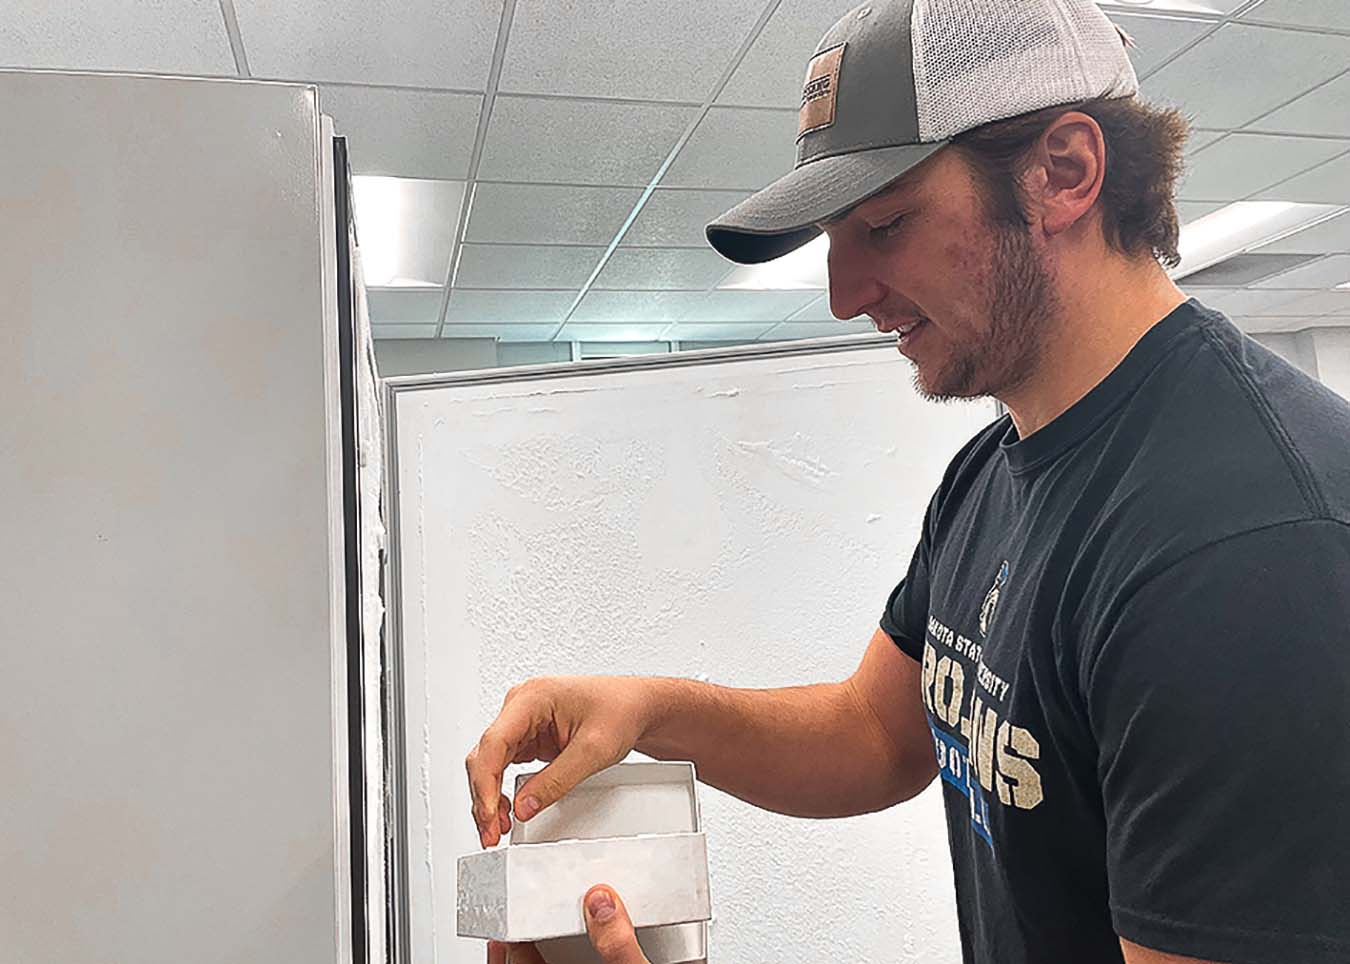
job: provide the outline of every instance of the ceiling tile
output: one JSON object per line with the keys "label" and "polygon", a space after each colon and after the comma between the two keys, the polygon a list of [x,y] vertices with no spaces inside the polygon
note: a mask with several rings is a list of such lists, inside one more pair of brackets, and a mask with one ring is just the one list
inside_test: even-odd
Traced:
{"label": "ceiling tile", "polygon": [[1325,324],[1336,324],[1335,319],[1319,319],[1315,317],[1262,317],[1244,316],[1234,320],[1238,327],[1250,334],[1266,333],[1295,332]]}
{"label": "ceiling tile", "polygon": [[1221,202],[1205,202],[1177,201],[1176,206],[1179,219],[1184,226],[1220,209],[1226,205]]}
{"label": "ceiling tile", "polygon": [[781,321],[816,299],[820,293],[811,291],[762,291],[721,290],[704,293],[691,302],[681,321],[706,322]]}
{"label": "ceiling tile", "polygon": [[[831,312],[828,293],[819,297],[788,317],[788,323],[809,322],[836,322],[840,321]],[[863,319],[863,323],[870,325],[870,321]]]}
{"label": "ceiling tile", "polygon": [[792,111],[712,107],[679,154],[661,182],[665,186],[757,190],[792,170],[796,159],[796,132],[799,113]]}
{"label": "ceiling tile", "polygon": [[1165,18],[1109,12],[1110,19],[1121,27],[1135,42],[1136,46],[1130,53],[1138,76],[1144,77],[1177,52],[1214,27],[1214,22],[1176,18]]}
{"label": "ceiling tile", "polygon": [[1340,317],[1350,316],[1350,290],[1319,291],[1300,298],[1283,306],[1279,314],[1314,316],[1332,315]]}
{"label": "ceiling tile", "polygon": [[1186,143],[1185,150],[1187,154],[1193,154],[1207,147],[1226,135],[1228,131],[1216,131],[1197,129],[1193,129]]}
{"label": "ceiling tile", "polygon": [[432,338],[436,336],[437,324],[424,325],[414,324],[386,324],[386,325],[372,325],[372,335],[375,340]]}
{"label": "ceiling tile", "polygon": [[519,0],[500,78],[500,90],[511,92],[702,102],[755,21],[760,8],[758,3],[730,3],[714,0]]}
{"label": "ceiling tile", "polygon": [[1265,288],[1294,289],[1331,289],[1346,283],[1350,283],[1350,255],[1334,255],[1269,278],[1259,283],[1256,287]]}
{"label": "ceiling tile", "polygon": [[[1224,26],[1146,80],[1143,85],[1145,96],[1181,106],[1201,128],[1219,129],[1237,128],[1341,72],[1350,58],[1350,38],[1231,24]],[[1252,64],[1260,64],[1262,69],[1252,70]]]}
{"label": "ceiling tile", "polygon": [[252,73],[258,77],[401,86],[484,90],[502,9],[502,0],[286,0],[234,0],[240,29]]}
{"label": "ceiling tile", "polygon": [[762,340],[795,340],[861,334],[870,332],[875,333],[870,323],[836,321],[832,322],[786,322],[776,325],[762,336]]}
{"label": "ceiling tile", "polygon": [[449,338],[495,338],[503,342],[533,342],[550,340],[558,327],[557,323],[541,324],[516,324],[502,323],[494,324],[472,323],[447,323],[442,336]]}
{"label": "ceiling tile", "polygon": [[520,243],[609,245],[640,197],[641,190],[583,186],[564,187],[558,186],[485,183],[476,185],[465,241]]}
{"label": "ceiling tile", "polygon": [[708,247],[705,232],[706,225],[748,196],[748,192],[728,191],[705,191],[657,188],[652,194],[621,243],[626,246],[665,246]]}
{"label": "ceiling tile", "polygon": [[1236,255],[1186,276],[1183,283],[1189,288],[1243,288],[1305,264],[1312,260],[1305,256],[1271,254],[1267,252],[1255,253],[1248,252]]}
{"label": "ceiling tile", "polygon": [[1247,289],[1235,286],[1223,287],[1208,286],[1202,287],[1192,285],[1189,278],[1177,282],[1184,292],[1200,299],[1207,305],[1211,305],[1211,299],[1215,299],[1228,296]]}
{"label": "ceiling tile", "polygon": [[437,323],[439,319],[443,289],[384,289],[372,288],[367,291],[370,316],[372,325],[399,323],[404,324]]}
{"label": "ceiling tile", "polygon": [[447,322],[462,323],[498,323],[517,324],[524,323],[561,322],[575,298],[575,292],[563,291],[467,290],[455,288],[451,292],[446,318]]}
{"label": "ceiling tile", "polygon": [[771,323],[680,323],[670,326],[664,335],[665,339],[683,341],[720,341],[724,340],[747,341],[757,340],[775,326]]}
{"label": "ceiling tile", "polygon": [[665,291],[659,292],[591,291],[586,294],[569,320],[574,322],[601,323],[672,321],[679,319],[691,308],[696,300],[702,297],[702,293]]}
{"label": "ceiling tile", "polygon": [[797,109],[800,103],[803,80],[808,62],[822,37],[837,21],[857,5],[857,0],[783,0],[743,59],[716,102],[725,105],[767,106]]}
{"label": "ceiling tile", "polygon": [[0,65],[16,67],[127,71],[236,76],[236,68],[217,0],[180,0],[174,4],[128,3],[124,0],[88,0],[78,3],[55,3],[50,0],[11,0],[4,5],[0,35]]}
{"label": "ceiling tile", "polygon": [[1350,204],[1350,154],[1346,154],[1276,186],[1262,191],[1260,197],[1278,200],[1338,204]]}
{"label": "ceiling tile", "polygon": [[1177,189],[1178,196],[1189,199],[1228,201],[1238,200],[1314,167],[1347,150],[1350,142],[1326,139],[1235,133],[1190,157],[1187,172]]}
{"label": "ceiling tile", "polygon": [[1250,127],[1264,131],[1328,135],[1350,137],[1350,71],[1321,86],[1273,112],[1252,122]]}
{"label": "ceiling tile", "polygon": [[1216,289],[1197,293],[1197,298],[1206,306],[1230,316],[1273,314],[1280,306],[1301,299],[1302,295],[1298,292],[1242,289],[1223,291]]}
{"label": "ceiling tile", "polygon": [[495,99],[478,176],[485,180],[597,184],[646,187],[697,112],[695,108],[679,106],[505,96]]}
{"label": "ceiling tile", "polygon": [[593,285],[597,289],[656,290],[660,289],[704,291],[713,287],[734,267],[712,249],[680,248],[620,248],[615,251]]}
{"label": "ceiling tile", "polygon": [[465,187],[464,182],[375,176],[359,176],[353,179],[353,207],[365,281],[370,286],[392,285],[399,280],[443,285],[448,274],[453,238],[458,225]]}
{"label": "ceiling tile", "polygon": [[467,178],[482,95],[325,85],[320,92],[320,109],[334,118],[336,133],[347,136],[351,166],[355,174],[375,174],[417,178],[461,180]]}
{"label": "ceiling tile", "polygon": [[1350,253],[1350,211],[1301,231],[1286,238],[1260,248],[1261,252],[1304,254],[1337,253]]}
{"label": "ceiling tile", "polygon": [[[1160,0],[1159,7],[1182,14],[1228,15],[1251,0]],[[1137,14],[1142,7],[1152,4],[1155,0],[1095,0],[1114,20],[1119,13]]]}
{"label": "ceiling tile", "polygon": [[605,250],[602,246],[565,246],[486,244],[466,244],[461,246],[460,260],[454,282],[457,289],[494,288],[578,290],[586,283]]}
{"label": "ceiling tile", "polygon": [[1350,5],[1343,0],[1266,0],[1246,14],[1240,19],[1302,26],[1350,30]]}
{"label": "ceiling tile", "polygon": [[663,334],[670,326],[669,322],[660,321],[645,323],[629,323],[601,324],[568,322],[556,338],[561,341],[616,342],[651,341],[661,340]]}

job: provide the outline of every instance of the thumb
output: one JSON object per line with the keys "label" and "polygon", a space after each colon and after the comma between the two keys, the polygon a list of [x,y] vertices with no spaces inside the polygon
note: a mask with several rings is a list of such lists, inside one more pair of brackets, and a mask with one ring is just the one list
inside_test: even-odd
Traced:
{"label": "thumb", "polygon": [[586,895],[584,902],[586,923],[589,940],[605,964],[649,964],[638,943],[631,920],[622,902],[612,890],[602,885],[592,888]]}
{"label": "thumb", "polygon": [[578,783],[609,766],[614,761],[604,758],[588,744],[574,739],[554,760],[528,780],[517,793],[515,807],[516,816],[522,820],[528,820],[542,810],[554,804],[574,788]]}

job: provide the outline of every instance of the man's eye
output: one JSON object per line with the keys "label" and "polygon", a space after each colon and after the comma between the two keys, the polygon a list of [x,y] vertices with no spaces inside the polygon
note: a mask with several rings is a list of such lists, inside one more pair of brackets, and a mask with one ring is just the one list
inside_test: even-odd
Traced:
{"label": "man's eye", "polygon": [[885,223],[872,228],[870,233],[874,239],[883,239],[891,235],[902,223],[906,219],[906,215],[902,214]]}

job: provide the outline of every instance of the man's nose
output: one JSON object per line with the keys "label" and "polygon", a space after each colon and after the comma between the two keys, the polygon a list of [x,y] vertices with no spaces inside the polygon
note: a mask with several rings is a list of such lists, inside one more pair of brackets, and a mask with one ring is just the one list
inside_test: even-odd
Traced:
{"label": "man's nose", "polygon": [[873,274],[867,268],[865,260],[850,252],[847,245],[832,241],[828,258],[828,280],[831,311],[835,317],[845,320],[857,317],[882,300],[884,290]]}

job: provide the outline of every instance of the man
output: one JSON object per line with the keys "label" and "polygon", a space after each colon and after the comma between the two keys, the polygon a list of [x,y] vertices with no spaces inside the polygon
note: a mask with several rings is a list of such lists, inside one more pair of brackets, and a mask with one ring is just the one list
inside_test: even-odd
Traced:
{"label": "man", "polygon": [[[709,226],[710,243],[735,261],[765,261],[827,232],[832,311],[896,332],[921,392],[933,399],[997,396],[1009,410],[954,457],[925,515],[922,538],[854,675],[844,682],[770,691],[734,690],[683,680],[608,678],[537,679],[515,689],[466,762],[483,845],[534,813],[634,748],[653,757],[694,760],[704,781],[761,807],[816,818],[874,811],[914,797],[940,774],[948,817],[964,960],[981,964],[1328,964],[1350,960],[1350,824],[1343,809],[1350,796],[1350,405],[1178,291],[1162,267],[1178,262],[1173,190],[1186,129],[1176,113],[1144,107],[1122,38],[1090,0],[880,0],[849,13],[823,40],[807,71],[797,169]],[[591,925],[610,962],[643,960],[618,912]],[[511,802],[499,792],[505,766],[537,758],[552,762]]]}

